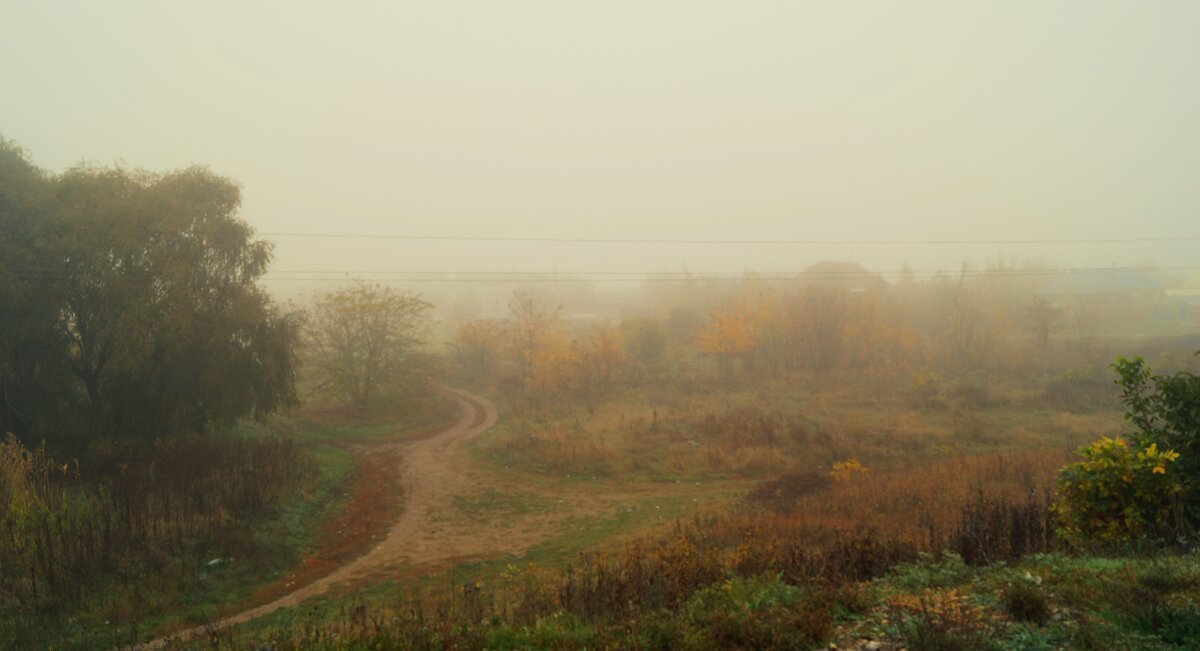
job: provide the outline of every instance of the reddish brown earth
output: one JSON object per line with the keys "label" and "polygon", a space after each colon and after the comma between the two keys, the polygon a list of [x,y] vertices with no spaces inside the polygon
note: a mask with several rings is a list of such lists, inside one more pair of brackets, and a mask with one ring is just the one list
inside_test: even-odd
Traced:
{"label": "reddish brown earth", "polygon": [[291,574],[260,589],[250,598],[248,606],[271,602],[325,575],[363,553],[386,534],[389,524],[399,516],[402,504],[399,479],[394,472],[400,461],[396,452],[376,451],[373,446],[356,446],[356,458],[355,479],[351,487],[351,498],[346,506],[337,517],[322,526],[317,549],[302,559]]}

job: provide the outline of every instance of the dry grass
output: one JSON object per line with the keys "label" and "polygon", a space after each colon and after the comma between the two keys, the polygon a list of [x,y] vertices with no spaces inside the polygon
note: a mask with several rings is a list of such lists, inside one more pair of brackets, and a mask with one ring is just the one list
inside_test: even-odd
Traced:
{"label": "dry grass", "polygon": [[564,403],[515,416],[481,441],[480,456],[502,465],[557,475],[679,479],[732,478],[764,479],[787,473],[827,469],[840,459],[857,458],[873,468],[903,468],[914,461],[1013,450],[1068,450],[1099,436],[1119,431],[1122,419],[1116,410],[1083,413],[1052,410],[1038,403],[1015,404],[1002,389],[992,388],[994,406],[980,407],[958,404],[945,409],[914,408],[905,386],[895,387],[891,393],[871,394],[865,384],[839,383],[816,390],[805,388],[810,383],[796,379],[725,392],[661,391],[659,395],[626,394],[585,407]]}

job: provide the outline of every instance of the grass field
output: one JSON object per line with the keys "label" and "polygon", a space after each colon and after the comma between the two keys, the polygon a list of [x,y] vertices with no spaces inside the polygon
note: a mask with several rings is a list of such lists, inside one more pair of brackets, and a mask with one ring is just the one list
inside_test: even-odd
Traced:
{"label": "grass field", "polygon": [[[841,532],[868,528],[889,539],[928,546],[930,536],[952,539],[960,509],[982,496],[1019,501],[1035,493],[1045,500],[1056,468],[1070,458],[1070,449],[1100,435],[1121,431],[1121,414],[1111,407],[1056,408],[1045,392],[1014,386],[938,382],[931,390],[928,378],[913,378],[887,392],[846,381],[792,377],[745,388],[712,387],[699,390],[619,390],[603,400],[509,410],[498,425],[470,444],[464,467],[499,481],[504,490],[489,489],[447,505],[444,521],[486,529],[513,519],[546,517],[554,523],[546,536],[519,555],[461,560],[448,566],[399,568],[387,579],[264,617],[242,628],[247,634],[269,638],[300,630],[334,630],[355,612],[386,613],[421,603],[459,604],[465,592],[486,595],[496,609],[532,584],[560,582],[561,572],[596,554],[617,559],[629,545],[669,534],[679,522],[692,522],[749,568],[756,530],[763,540],[791,536],[815,547],[834,541]],[[787,478],[807,473],[822,477],[821,488],[789,496],[782,512],[762,490],[789,491]],[[780,587],[734,571],[747,594]],[[833,477],[834,463],[854,458],[865,471],[852,471],[843,482]],[[533,639],[508,631],[503,639],[518,648]],[[586,640],[588,633],[595,625],[576,621],[570,626]]]}
{"label": "grass field", "polygon": [[828,386],[812,378],[800,377],[767,383],[750,389],[709,390],[702,392],[624,390],[599,403],[544,409],[508,419],[474,444],[475,457],[483,462],[548,475],[662,481],[727,478],[766,478],[800,470],[828,469],[835,461],[854,457],[875,468],[903,466],[914,460],[1006,451],[1047,449],[1070,450],[1102,434],[1121,431],[1121,414],[1113,400],[1107,408],[1078,410],[1056,408],[1040,395],[1002,386],[964,385],[932,390],[911,379],[911,385],[883,393],[845,382]]}

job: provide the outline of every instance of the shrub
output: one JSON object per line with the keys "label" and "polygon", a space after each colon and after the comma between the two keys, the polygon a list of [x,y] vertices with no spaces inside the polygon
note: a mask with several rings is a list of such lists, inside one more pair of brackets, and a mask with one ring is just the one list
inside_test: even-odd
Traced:
{"label": "shrub", "polygon": [[1043,625],[1049,620],[1050,612],[1048,601],[1042,590],[1033,580],[1023,579],[1007,585],[1000,596],[1005,610],[1012,619],[1019,622],[1028,622]]}
{"label": "shrub", "polygon": [[1123,438],[1109,438],[1105,437],[1079,450],[1086,460],[1064,466],[1058,474],[1058,499],[1051,507],[1058,521],[1060,536],[1074,546],[1080,547],[1091,541],[1110,544],[1126,544],[1144,536],[1169,533],[1176,527],[1181,486],[1174,467],[1178,454],[1172,450],[1160,451],[1154,443],[1136,453]]}
{"label": "shrub", "polygon": [[1140,356],[1130,360],[1121,358],[1112,366],[1118,375],[1123,394],[1122,401],[1127,407],[1126,417],[1138,430],[1134,437],[1143,448],[1153,445],[1179,452],[1178,477],[1184,493],[1183,503],[1187,505],[1187,521],[1192,528],[1200,527],[1200,376],[1182,371],[1168,376],[1152,375]]}
{"label": "shrub", "polygon": [[798,498],[827,489],[831,483],[831,478],[829,474],[815,471],[804,471],[786,474],[776,479],[764,482],[748,494],[747,501],[763,505],[776,510],[785,511],[796,508]]}
{"label": "shrub", "polygon": [[855,476],[868,473],[869,469],[865,466],[856,458],[850,458],[834,463],[830,475],[835,481],[845,481],[850,479]]}
{"label": "shrub", "polygon": [[1107,406],[1114,395],[1111,377],[1100,368],[1089,368],[1082,370],[1070,369],[1046,379],[1042,392],[1042,398],[1049,407],[1075,411],[1087,411],[1100,406]]}
{"label": "shrub", "polygon": [[974,409],[983,409],[993,405],[993,397],[989,385],[983,380],[976,378],[968,378],[959,381],[953,388],[953,397],[966,407]]}
{"label": "shrub", "polygon": [[971,603],[966,596],[957,590],[928,590],[918,595],[895,595],[890,600],[889,609],[893,611],[892,620],[897,623],[889,626],[894,634],[903,639],[909,649],[916,651],[970,651],[990,649],[996,646],[990,642],[990,626],[982,608]]}
{"label": "shrub", "polygon": [[919,562],[899,565],[892,570],[893,583],[909,590],[917,590],[953,586],[961,583],[971,575],[971,569],[957,553],[944,551],[939,558],[927,553],[921,553]]}
{"label": "shrub", "polygon": [[907,392],[910,404],[918,408],[934,407],[936,408],[948,406],[946,399],[942,392],[942,382],[939,376],[933,372],[913,373]]}
{"label": "shrub", "polygon": [[684,606],[685,616],[691,625],[703,631],[713,648],[780,649],[806,648],[818,643],[827,636],[831,628],[830,605],[805,596],[802,589],[784,583],[777,577],[762,576],[748,579],[730,579],[697,592]]}

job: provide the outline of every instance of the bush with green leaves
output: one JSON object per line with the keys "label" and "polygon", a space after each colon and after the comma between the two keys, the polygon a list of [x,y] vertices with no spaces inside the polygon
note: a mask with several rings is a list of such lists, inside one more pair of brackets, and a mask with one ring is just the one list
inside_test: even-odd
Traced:
{"label": "bush with green leaves", "polygon": [[1179,455],[1176,467],[1183,493],[1182,500],[1186,507],[1187,523],[1193,531],[1200,526],[1200,376],[1183,370],[1170,375],[1152,374],[1141,357],[1130,359],[1119,358],[1113,367],[1118,375],[1123,394],[1122,401],[1127,409],[1124,417],[1138,429],[1133,438],[1143,447],[1155,444],[1161,449],[1175,450]]}
{"label": "bush with green leaves", "polygon": [[891,581],[907,590],[915,591],[959,585],[972,574],[972,570],[958,553],[943,551],[939,557],[928,553],[920,553],[918,562],[897,565],[890,571]]}
{"label": "bush with green leaves", "polygon": [[1005,586],[1000,595],[1002,604],[1006,613],[1015,621],[1032,623],[1043,626],[1049,619],[1051,614],[1049,600],[1037,581],[1030,579],[1020,579]]}
{"label": "bush with green leaves", "polygon": [[1149,535],[1162,535],[1174,530],[1178,523],[1179,498],[1182,490],[1175,464],[1179,454],[1170,450],[1161,450],[1153,443],[1143,449],[1134,449],[1126,439],[1105,437],[1079,450],[1085,461],[1070,464],[1060,469],[1058,477],[1058,498],[1051,508],[1057,518],[1060,537],[1076,547],[1089,547],[1092,543],[1109,544],[1126,544]]}
{"label": "bush with green leaves", "polygon": [[1120,358],[1112,365],[1122,389],[1122,401],[1127,409],[1124,417],[1137,429],[1129,437],[1103,438],[1078,450],[1085,460],[1061,468],[1058,478],[1058,498],[1052,507],[1058,522],[1060,536],[1076,548],[1097,544],[1127,544],[1137,541],[1161,543],[1187,539],[1200,523],[1200,377],[1185,371],[1166,376],[1152,374],[1141,357],[1130,359]]}

